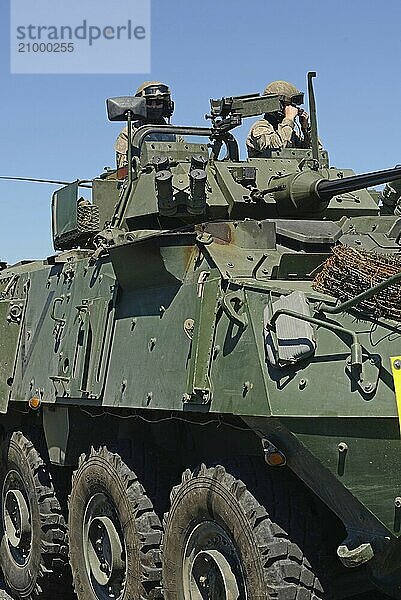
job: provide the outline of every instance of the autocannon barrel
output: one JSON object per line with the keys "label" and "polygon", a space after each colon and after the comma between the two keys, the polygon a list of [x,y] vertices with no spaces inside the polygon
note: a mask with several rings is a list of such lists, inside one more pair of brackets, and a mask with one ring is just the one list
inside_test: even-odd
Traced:
{"label": "autocannon barrel", "polygon": [[362,174],[334,180],[320,180],[316,185],[316,192],[321,200],[329,200],[335,196],[340,194],[347,193],[373,186],[374,186],[393,181],[401,178],[401,167],[397,167],[395,168]]}
{"label": "autocannon barrel", "polygon": [[330,179],[325,178],[321,172],[310,169],[305,169],[294,173],[272,177],[269,181],[269,187],[277,204],[279,215],[286,215],[319,215],[324,211],[330,201],[334,196],[401,179],[401,166],[390,169],[342,178]]}

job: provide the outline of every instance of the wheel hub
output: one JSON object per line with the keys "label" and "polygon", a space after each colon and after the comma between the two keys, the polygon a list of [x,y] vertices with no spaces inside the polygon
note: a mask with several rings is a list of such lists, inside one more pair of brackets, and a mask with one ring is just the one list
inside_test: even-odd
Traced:
{"label": "wheel hub", "polygon": [[31,515],[25,487],[21,477],[17,471],[12,470],[8,472],[3,485],[2,501],[3,513],[3,527],[10,551],[15,561],[21,566],[26,564],[30,553],[32,538]]}
{"label": "wheel hub", "polygon": [[102,600],[112,599],[116,600],[123,595],[126,575],[126,551],[122,529],[111,500],[104,493],[98,493],[92,497],[86,508],[83,528],[84,552],[86,567],[95,596]]}
{"label": "wheel hub", "polygon": [[234,544],[229,534],[216,523],[207,521],[197,525],[190,535],[186,544],[183,562],[183,582],[184,596],[190,600],[237,600],[247,598],[245,583],[241,566],[241,562]]}
{"label": "wheel hub", "polygon": [[104,586],[119,578],[124,572],[125,565],[122,559],[123,550],[117,530],[110,518],[104,516],[102,517],[95,517],[90,523],[88,541],[88,553],[90,560],[92,572],[96,580],[100,585]]}

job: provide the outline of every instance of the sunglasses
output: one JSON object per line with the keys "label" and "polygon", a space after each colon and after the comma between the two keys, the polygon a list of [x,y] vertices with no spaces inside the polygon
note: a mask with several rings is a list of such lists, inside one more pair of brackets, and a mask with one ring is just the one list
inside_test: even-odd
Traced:
{"label": "sunglasses", "polygon": [[169,89],[167,86],[163,85],[158,85],[156,86],[150,86],[144,89],[144,95],[147,96],[154,96],[158,94],[169,94]]}

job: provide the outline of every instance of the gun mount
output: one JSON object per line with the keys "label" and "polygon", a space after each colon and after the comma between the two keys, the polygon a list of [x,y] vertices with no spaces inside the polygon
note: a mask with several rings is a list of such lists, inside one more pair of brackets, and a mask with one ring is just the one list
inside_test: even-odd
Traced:
{"label": "gun mount", "polygon": [[265,95],[255,94],[228,97],[224,97],[220,99],[210,99],[211,111],[207,117],[213,120],[226,118],[230,115],[238,115],[242,118],[256,116],[267,113],[279,111],[281,107],[281,97],[276,94]]}

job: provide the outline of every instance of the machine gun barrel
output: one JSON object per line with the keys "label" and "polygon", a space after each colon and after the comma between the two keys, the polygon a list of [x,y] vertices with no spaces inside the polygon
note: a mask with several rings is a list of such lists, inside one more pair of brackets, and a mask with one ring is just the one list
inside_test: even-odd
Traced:
{"label": "machine gun barrel", "polygon": [[395,168],[362,174],[334,180],[320,180],[316,186],[316,192],[321,200],[329,200],[335,196],[338,195],[393,181],[401,178],[401,167],[397,167]]}

